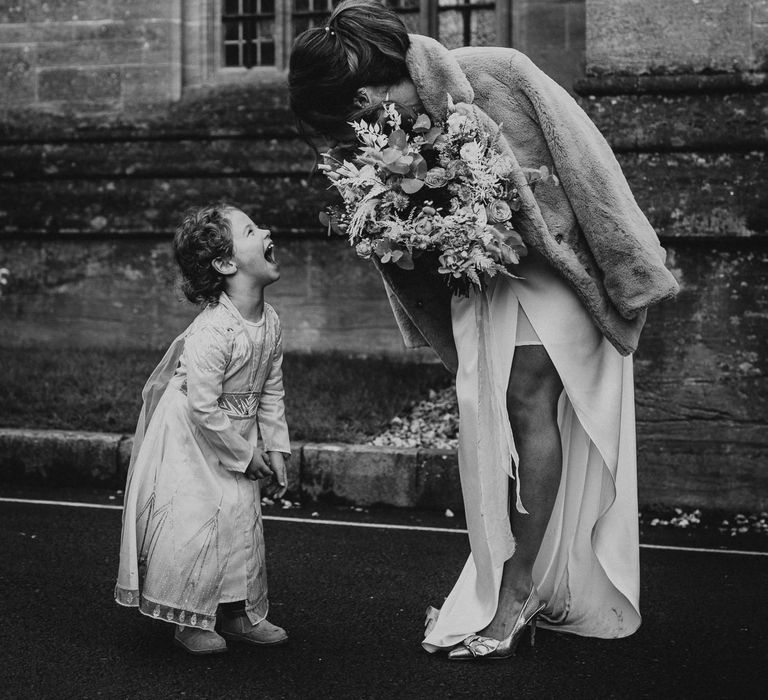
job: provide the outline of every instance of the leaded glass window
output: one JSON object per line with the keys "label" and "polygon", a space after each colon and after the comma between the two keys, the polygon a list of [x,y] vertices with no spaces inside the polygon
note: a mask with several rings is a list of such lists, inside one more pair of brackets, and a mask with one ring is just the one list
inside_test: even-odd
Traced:
{"label": "leaded glass window", "polygon": [[395,10],[400,16],[410,33],[423,33],[422,22],[422,0],[386,0],[385,4]]}
{"label": "leaded glass window", "polygon": [[275,66],[275,0],[222,0],[223,60],[224,67],[234,67]]}
{"label": "leaded glass window", "polygon": [[292,13],[292,33],[294,37],[307,29],[316,27],[323,26],[334,6],[338,4],[338,0],[292,0],[293,4]]}
{"label": "leaded glass window", "polygon": [[[294,37],[307,29],[322,26],[334,8],[341,0],[292,0],[292,33]],[[395,10],[402,18],[410,32],[421,32],[421,20],[420,20],[422,0],[385,0],[385,4]]]}
{"label": "leaded glass window", "polygon": [[482,46],[495,45],[497,41],[497,26],[496,3],[485,0],[438,0],[438,38],[447,48],[454,48],[462,46]]}

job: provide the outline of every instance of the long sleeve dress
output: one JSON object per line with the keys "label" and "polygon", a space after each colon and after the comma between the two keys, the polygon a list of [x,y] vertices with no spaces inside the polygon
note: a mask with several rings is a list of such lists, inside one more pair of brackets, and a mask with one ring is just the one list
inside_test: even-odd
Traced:
{"label": "long sleeve dress", "polygon": [[243,476],[259,439],[266,450],[291,454],[284,409],[280,323],[274,309],[266,303],[260,324],[247,324],[225,293],[218,304],[206,307],[185,332],[175,340],[145,386],[143,406],[137,428],[126,487],[116,600],[119,604],[138,607],[143,614],[182,625],[212,630],[218,603],[244,600],[246,613],[253,624],[266,617],[268,605],[259,483]]}

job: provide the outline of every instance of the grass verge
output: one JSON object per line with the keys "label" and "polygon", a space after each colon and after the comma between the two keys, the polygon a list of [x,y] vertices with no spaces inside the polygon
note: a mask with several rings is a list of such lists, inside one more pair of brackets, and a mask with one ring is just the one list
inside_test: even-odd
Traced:
{"label": "grass verge", "polygon": [[[34,348],[0,348],[0,426],[132,433],[135,427],[143,384],[163,353],[143,350],[63,349],[56,352]],[[336,354],[311,355],[289,354],[284,358],[284,377],[288,420],[292,439],[325,442],[363,442],[385,429],[391,418],[428,394],[430,389],[439,389],[450,385],[453,379],[440,365],[398,362],[384,358],[358,359]]]}

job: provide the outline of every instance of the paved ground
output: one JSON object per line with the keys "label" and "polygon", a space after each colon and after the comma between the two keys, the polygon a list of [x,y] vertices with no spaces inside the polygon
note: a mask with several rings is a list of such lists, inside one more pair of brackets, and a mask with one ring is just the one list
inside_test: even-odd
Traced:
{"label": "paved ground", "polygon": [[[0,626],[0,696],[12,698],[321,698],[325,700],[375,698],[741,698],[765,692],[768,639],[768,556],[643,548],[641,555],[643,626],[632,638],[616,641],[594,640],[541,631],[535,649],[524,649],[511,661],[462,666],[421,651],[419,644],[423,609],[447,593],[467,554],[466,536],[457,532],[355,526],[360,522],[461,528],[461,523],[430,513],[387,511],[383,513],[323,510],[313,519],[310,511],[269,510],[271,518],[266,529],[272,619],[292,634],[288,646],[265,650],[237,647],[219,657],[193,658],[170,646],[171,628],[112,603],[120,520],[120,510],[0,502],[0,596],[3,620]],[[115,505],[105,494],[67,494],[71,498]],[[30,496],[4,490],[2,496]],[[326,518],[343,522],[321,525]]]}

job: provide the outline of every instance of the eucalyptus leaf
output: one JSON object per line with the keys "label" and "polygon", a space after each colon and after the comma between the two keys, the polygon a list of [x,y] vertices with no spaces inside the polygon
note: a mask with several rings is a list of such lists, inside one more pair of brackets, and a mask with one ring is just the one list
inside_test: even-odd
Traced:
{"label": "eucalyptus leaf", "polygon": [[439,136],[443,133],[440,127],[433,127],[426,132],[423,136],[424,139],[427,144],[434,145]]}
{"label": "eucalyptus leaf", "polygon": [[431,121],[428,115],[424,114],[420,114],[413,125],[412,130],[417,133],[421,133],[426,132],[430,130],[432,126]]}
{"label": "eucalyptus leaf", "polygon": [[424,185],[424,181],[420,179],[412,178],[404,178],[400,184],[403,191],[407,194],[413,194],[419,191]]}
{"label": "eucalyptus leaf", "polygon": [[401,151],[395,148],[385,148],[381,153],[381,159],[385,165],[389,165],[395,162],[400,159],[403,155]]}
{"label": "eucalyptus leaf", "polygon": [[422,155],[415,155],[411,168],[411,173],[415,178],[422,179],[424,178],[428,170],[427,162]]}
{"label": "eucalyptus leaf", "polygon": [[513,230],[512,231],[506,230],[504,237],[504,243],[509,246],[515,248],[520,247],[524,247],[524,243],[521,236],[518,232]]}
{"label": "eucalyptus leaf", "polygon": [[387,239],[379,239],[375,245],[375,253],[381,257],[388,253],[392,250],[391,242]]}
{"label": "eucalyptus leaf", "polygon": [[407,145],[407,138],[406,134],[403,130],[399,129],[392,132],[389,137],[389,143],[390,147],[397,148],[401,150],[405,149]]}
{"label": "eucalyptus leaf", "polygon": [[390,172],[401,175],[406,175],[410,172],[411,166],[410,160],[408,163],[404,163],[402,159],[400,159],[393,163],[385,165],[385,166]]}
{"label": "eucalyptus leaf", "polygon": [[413,270],[415,266],[414,265],[413,257],[410,253],[403,251],[401,257],[395,261],[398,267],[402,269],[409,270]]}

